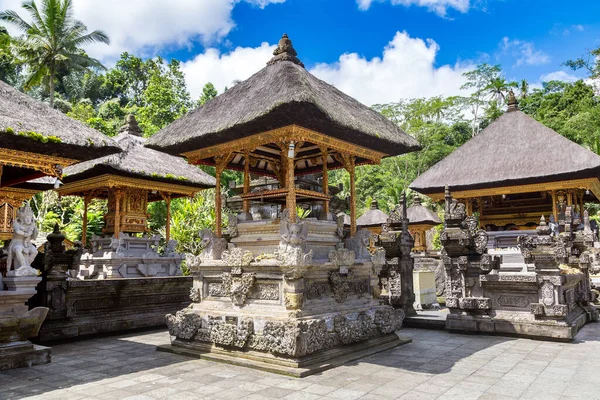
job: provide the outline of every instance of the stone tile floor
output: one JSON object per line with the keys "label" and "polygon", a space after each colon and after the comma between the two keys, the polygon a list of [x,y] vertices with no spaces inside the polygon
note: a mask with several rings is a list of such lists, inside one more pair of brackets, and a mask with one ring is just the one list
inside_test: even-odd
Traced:
{"label": "stone tile floor", "polygon": [[155,351],[155,345],[169,342],[168,333],[163,330],[87,340],[53,346],[53,360],[50,364],[0,373],[0,399],[148,399],[290,399],[438,399],[600,399],[600,323],[587,324],[572,343],[549,342],[494,336],[452,334],[447,332],[418,329],[404,329],[399,332],[401,336],[413,338],[413,343],[392,349],[323,373],[300,379],[190,358]]}

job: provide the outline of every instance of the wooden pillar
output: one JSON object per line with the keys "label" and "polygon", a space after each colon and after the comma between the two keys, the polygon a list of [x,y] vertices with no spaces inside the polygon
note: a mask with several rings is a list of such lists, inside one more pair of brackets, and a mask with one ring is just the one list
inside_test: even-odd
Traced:
{"label": "wooden pillar", "polygon": [[171,234],[170,235],[171,223],[171,195],[167,193],[164,197],[166,206],[166,224],[165,229],[166,242],[167,244],[170,240]]}
{"label": "wooden pillar", "polygon": [[292,141],[288,143],[288,147],[287,152],[284,148],[285,158],[285,166],[286,175],[285,183],[288,190],[286,198],[286,207],[289,211],[290,222],[296,222],[296,202],[295,179],[295,156],[297,149],[295,148],[296,144]]}
{"label": "wooden pillar", "polygon": [[355,157],[350,155],[340,154],[339,160],[343,165],[345,169],[349,172],[350,178],[350,221],[351,219],[350,233],[351,235],[355,234],[357,230],[356,221],[356,198],[355,175]]}
{"label": "wooden pillar", "polygon": [[87,243],[87,238],[88,216],[88,209],[91,198],[91,194],[85,194],[84,197],[84,206],[82,222],[82,236],[81,241],[84,248],[86,247]]}
{"label": "wooden pillar", "polygon": [[473,214],[473,206],[472,199],[466,199],[466,212],[468,216],[472,216]]}
{"label": "wooden pillar", "polygon": [[222,237],[222,210],[221,187],[221,175],[223,171],[229,162],[231,158],[232,154],[230,153],[223,156],[219,156],[215,157],[215,168],[216,172],[215,176],[216,180],[215,195],[215,233],[218,238]]}
{"label": "wooden pillar", "polygon": [[[325,195],[328,195],[328,191],[329,187],[328,182],[328,165],[327,167],[328,159],[328,150],[325,146],[321,148],[322,154],[322,160],[323,164],[322,169],[322,190]],[[325,200],[323,204],[323,210],[326,216],[329,214],[329,200]]]}
{"label": "wooden pillar", "polygon": [[554,221],[557,225],[558,221],[558,211],[557,204],[556,191],[554,190],[552,190],[552,210],[554,218]]}
{"label": "wooden pillar", "polygon": [[1,186],[2,179],[3,169],[3,164],[0,164],[0,188]]}
{"label": "wooden pillar", "polygon": [[584,207],[584,202],[583,200],[585,192],[584,190],[580,190],[579,193],[579,211],[581,220],[583,221]]}
{"label": "wooden pillar", "polygon": [[572,191],[567,191],[567,206],[572,206],[573,204]]}
{"label": "wooden pillar", "polygon": [[118,189],[114,191],[115,199],[115,210],[114,233],[114,237],[118,239],[120,235],[121,221],[121,209],[120,211],[122,193],[120,189]]}
{"label": "wooden pillar", "polygon": [[[250,191],[250,156],[249,151],[245,151],[244,156],[245,156],[244,163],[244,171],[243,190],[243,194],[248,194]],[[243,213],[249,213],[250,208],[249,204],[249,200],[245,199],[243,201]]]}

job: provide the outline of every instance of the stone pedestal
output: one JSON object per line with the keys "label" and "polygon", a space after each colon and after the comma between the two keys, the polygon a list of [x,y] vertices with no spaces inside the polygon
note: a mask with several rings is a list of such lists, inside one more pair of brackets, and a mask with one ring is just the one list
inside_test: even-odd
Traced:
{"label": "stone pedestal", "polygon": [[[393,333],[402,326],[404,312],[382,304],[371,289],[378,284],[377,271],[366,248],[369,243],[359,240],[363,234],[346,240],[347,249],[342,249],[334,221],[310,221],[283,227],[278,240],[267,240],[267,248],[275,248],[272,253],[262,252],[256,239],[261,229],[274,236],[272,225],[279,226],[281,221],[251,221],[238,223],[239,236],[231,241],[239,246],[222,253],[220,259],[203,259],[199,264],[191,266],[194,276],[191,306],[167,317],[170,334],[175,337],[171,345],[160,349],[296,376],[305,376],[366,355],[404,343]],[[316,255],[328,254],[327,258],[313,256],[313,250]],[[322,227],[313,233],[314,226]],[[208,246],[207,253],[215,250]],[[245,243],[251,243],[246,249]]]}
{"label": "stone pedestal", "polygon": [[8,276],[3,279],[8,291],[15,291],[19,293],[28,294],[31,298],[36,292],[36,286],[41,282],[42,278],[38,276]]}

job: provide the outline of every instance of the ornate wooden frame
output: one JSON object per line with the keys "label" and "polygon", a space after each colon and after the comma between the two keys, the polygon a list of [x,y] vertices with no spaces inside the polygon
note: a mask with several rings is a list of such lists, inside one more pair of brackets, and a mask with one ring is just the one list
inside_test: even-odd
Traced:
{"label": "ornate wooden frame", "polygon": [[62,169],[67,166],[77,163],[78,160],[42,154],[4,148],[0,148],[0,165],[4,165],[9,166],[25,168],[36,170],[48,175],[60,178],[62,174]]}

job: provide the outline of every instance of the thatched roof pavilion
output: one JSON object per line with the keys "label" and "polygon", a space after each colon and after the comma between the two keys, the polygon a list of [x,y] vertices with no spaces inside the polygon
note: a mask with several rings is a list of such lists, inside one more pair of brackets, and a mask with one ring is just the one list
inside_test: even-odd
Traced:
{"label": "thatched roof pavilion", "polygon": [[426,231],[442,223],[438,215],[434,211],[427,207],[422,205],[420,196],[414,191],[412,206],[407,208],[407,217],[409,220],[409,229],[413,236],[415,241],[413,249],[415,251],[427,251],[426,235]]}
{"label": "thatched roof pavilion", "polygon": [[[194,195],[198,190],[215,187],[215,178],[196,167],[188,164],[184,159],[144,147],[145,140],[134,116],[129,114],[115,141],[123,152],[83,162],[66,168],[64,172],[64,185],[59,190],[60,195],[76,195],[84,197],[88,202],[91,198],[105,198],[109,200],[109,209],[113,213],[106,218],[107,224],[105,228],[106,233],[133,232],[143,232],[147,231],[146,220],[146,203],[163,199],[169,203],[172,198]],[[117,215],[117,207],[122,215]]]}
{"label": "thatched roof pavilion", "polygon": [[[445,184],[451,188],[454,197],[466,201],[468,211],[472,211],[473,198],[482,203],[479,211],[483,220],[497,219],[494,225],[503,225],[513,218],[516,225],[538,222],[543,212],[552,213],[558,219],[557,203],[562,195],[568,204],[582,204],[587,192],[588,199],[600,198],[600,156],[571,141],[518,110],[518,104],[512,91],[508,99],[509,110],[481,132],[420,176],[409,187],[436,200],[443,200]],[[509,213],[500,211],[512,207],[515,212]],[[486,210],[498,216],[486,215]]]}
{"label": "thatched roof pavilion", "polygon": [[115,142],[105,135],[75,120],[19,91],[0,80],[0,165],[5,165],[1,172],[1,186],[9,186],[45,175],[59,176],[62,168],[82,160],[87,160],[121,151]]}
{"label": "thatched roof pavilion", "polygon": [[37,192],[49,188],[47,184],[33,183],[27,181],[46,176],[61,178],[64,167],[80,161],[121,151],[113,140],[99,132],[86,126],[80,122],[72,119],[6,84],[0,80],[0,241],[12,238],[12,223],[22,202],[29,199]]}
{"label": "thatched roof pavilion", "polygon": [[382,225],[386,223],[388,218],[387,214],[379,209],[378,204],[376,199],[371,201],[370,209],[365,212],[362,216],[357,219],[356,223],[357,227],[369,229],[375,233],[380,233]]}
{"label": "thatched roof pavilion", "polygon": [[[417,141],[403,132],[398,126],[378,113],[309,73],[300,62],[289,38],[284,35],[267,66],[248,79],[159,131],[148,141],[147,146],[187,157],[190,163],[216,165],[218,178],[223,169],[244,170],[246,176],[251,173],[276,177],[286,189],[272,195],[269,199],[282,201],[291,209],[295,209],[295,199],[322,200],[328,213],[328,200],[326,170],[334,168],[344,168],[350,171],[352,187],[355,165],[378,164],[383,157],[405,153],[419,149]],[[291,184],[294,174],[324,172],[323,193],[296,191]],[[355,205],[351,207],[352,232],[356,229]],[[246,201],[254,200],[250,193],[245,192]],[[220,234],[220,224],[217,220],[217,233]]]}

